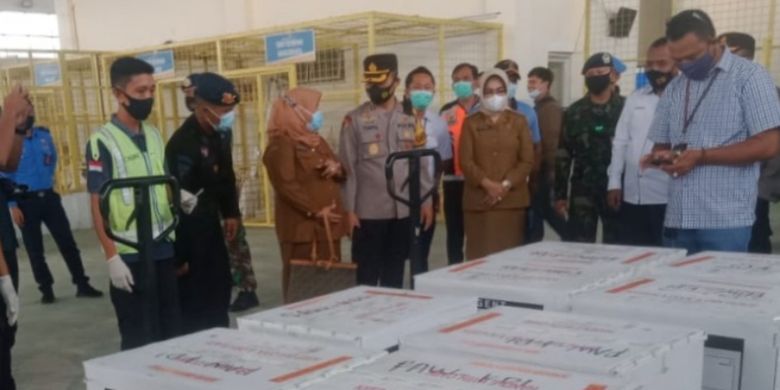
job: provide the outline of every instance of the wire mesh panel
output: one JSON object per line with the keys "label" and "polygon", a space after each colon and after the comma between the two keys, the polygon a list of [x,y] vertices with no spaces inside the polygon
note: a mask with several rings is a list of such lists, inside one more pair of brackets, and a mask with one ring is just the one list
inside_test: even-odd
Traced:
{"label": "wire mesh panel", "polygon": [[620,76],[619,83],[621,94],[626,95],[634,91],[637,69],[644,63],[644,51],[639,51],[639,34],[638,21],[642,16],[639,11],[640,7],[640,0],[591,0],[590,13],[589,49],[586,57],[599,52],[607,52],[619,58],[626,65],[626,70]]}
{"label": "wire mesh panel", "polygon": [[84,191],[83,158],[88,138],[92,131],[102,124],[103,112],[103,102],[100,95],[100,80],[98,64],[98,53],[63,51],[20,51],[0,49],[0,63],[2,79],[0,86],[0,92],[6,93],[13,85],[22,85],[29,89],[36,112],[36,124],[50,128],[56,145],[59,158],[55,181],[56,188],[63,193]]}

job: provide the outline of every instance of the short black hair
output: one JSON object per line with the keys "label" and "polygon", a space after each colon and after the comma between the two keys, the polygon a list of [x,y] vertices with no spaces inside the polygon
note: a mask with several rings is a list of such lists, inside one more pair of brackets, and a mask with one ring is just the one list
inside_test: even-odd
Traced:
{"label": "short black hair", "polygon": [[119,88],[124,88],[133,76],[144,74],[154,74],[154,68],[148,63],[134,57],[120,57],[113,62],[110,69],[110,79],[112,87]]}
{"label": "short black hair", "polygon": [[667,37],[660,37],[651,43],[650,48],[658,48],[666,45],[670,42],[669,41]]}
{"label": "short black hair", "polygon": [[554,76],[553,72],[549,69],[545,67],[534,67],[528,73],[527,77],[536,77],[552,85],[554,80]]}
{"label": "short black hair", "polygon": [[435,78],[431,71],[427,67],[423,66],[419,66],[408,73],[405,79],[405,88],[409,88],[412,82],[414,75],[419,74],[424,74],[429,76],[435,86]]}
{"label": "short black hair", "polygon": [[456,65],[452,72],[452,76],[453,75],[458,72],[463,68],[467,68],[471,71],[473,79],[477,79],[479,76],[479,72],[478,67],[474,65],[469,63],[461,63],[457,65]]}
{"label": "short black hair", "polygon": [[692,9],[680,12],[671,18],[666,24],[666,37],[671,41],[675,41],[679,40],[689,33],[692,33],[702,40],[710,41],[716,37],[716,33],[714,25],[710,17],[703,11],[699,9]]}
{"label": "short black hair", "polygon": [[749,57],[752,58],[755,56],[756,46],[756,41],[754,37],[746,33],[738,32],[730,32],[719,35],[719,39],[724,39],[727,46],[732,47],[737,47],[741,50],[744,50]]}

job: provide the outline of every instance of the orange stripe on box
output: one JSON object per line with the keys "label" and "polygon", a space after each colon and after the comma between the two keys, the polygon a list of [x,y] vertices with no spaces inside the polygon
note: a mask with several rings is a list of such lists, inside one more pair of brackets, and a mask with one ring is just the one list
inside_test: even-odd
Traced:
{"label": "orange stripe on box", "polygon": [[278,383],[282,383],[292,379],[294,379],[323,369],[352,359],[352,357],[348,356],[343,356],[325,361],[293,372],[276,377],[271,379],[272,382]]}
{"label": "orange stripe on box", "polygon": [[470,261],[462,265],[453,268],[448,271],[454,273],[456,272],[460,272],[467,269],[486,263],[486,260],[482,259],[478,260],[476,260]]}
{"label": "orange stripe on box", "polygon": [[220,380],[217,378],[211,377],[204,375],[164,366],[158,365],[153,365],[149,368],[155,371],[171,374],[181,377],[187,378],[209,383],[214,383]]}
{"label": "orange stripe on box", "polygon": [[379,295],[399,297],[405,298],[422,299],[427,300],[434,298],[431,296],[425,295],[413,294],[402,292],[396,292],[398,293],[393,292],[373,290],[368,290],[364,293],[372,295]]}
{"label": "orange stripe on box", "polygon": [[592,385],[588,385],[584,390],[607,390],[607,386],[606,385],[594,384],[590,384]]}
{"label": "orange stripe on box", "polygon": [[299,302],[292,304],[284,306],[282,307],[285,309],[289,310],[293,310],[316,303],[323,301],[328,295],[322,295]]}
{"label": "orange stripe on box", "polygon": [[631,264],[644,260],[656,254],[653,252],[648,252],[646,253],[645,253],[623,261],[623,264]]}
{"label": "orange stripe on box", "polygon": [[654,279],[645,278],[647,279],[641,279],[622,286],[611,289],[607,291],[608,293],[615,294],[623,292],[637,287],[646,284],[654,282]]}
{"label": "orange stripe on box", "polygon": [[671,267],[682,267],[693,264],[702,262],[713,259],[715,257],[711,256],[701,256],[703,257],[699,257],[686,260],[671,264]]}
{"label": "orange stripe on box", "polygon": [[480,316],[476,317],[454,325],[440,329],[438,333],[452,333],[466,328],[476,324],[490,320],[497,317],[501,315],[501,314],[497,312],[493,312]]}

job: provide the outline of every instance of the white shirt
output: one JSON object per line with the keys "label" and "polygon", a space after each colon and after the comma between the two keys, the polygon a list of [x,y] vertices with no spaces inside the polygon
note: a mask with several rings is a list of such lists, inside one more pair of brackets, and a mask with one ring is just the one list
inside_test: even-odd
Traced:
{"label": "white shirt", "polygon": [[[440,155],[442,161],[452,159],[452,145],[448,127],[446,122],[434,111],[430,109],[426,111],[424,118],[424,122],[426,134],[426,148],[436,150]],[[430,174],[434,175],[434,168],[433,164],[428,164]]]}
{"label": "white shirt", "polygon": [[660,97],[654,93],[649,85],[632,93],[627,99],[617,125],[613,142],[611,162],[608,171],[609,179],[608,190],[622,189],[624,201],[631,204],[640,205],[667,204],[670,181],[669,175],[658,169],[648,169],[642,172],[639,165],[642,157],[651,153],[654,143],[648,139],[648,135]]}

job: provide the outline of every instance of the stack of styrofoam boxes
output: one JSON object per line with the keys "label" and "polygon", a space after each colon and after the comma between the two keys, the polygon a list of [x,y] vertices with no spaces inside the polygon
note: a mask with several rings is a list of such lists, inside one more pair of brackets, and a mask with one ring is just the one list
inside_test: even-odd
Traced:
{"label": "stack of styrofoam boxes", "polygon": [[418,292],[437,294],[459,294],[478,297],[480,310],[502,305],[557,311],[569,311],[573,294],[605,284],[610,281],[628,278],[640,271],[668,263],[683,258],[685,254],[684,250],[554,242],[543,242],[491,255],[487,258],[448,267],[416,276],[415,285]]}
{"label": "stack of styrofoam boxes", "polygon": [[[656,390],[635,384],[624,383],[621,379],[592,375],[580,374],[569,371],[479,357],[456,356],[450,354],[403,350],[387,356],[369,365],[363,366],[351,372],[327,378],[323,381],[311,381],[306,389],[327,390],[492,390],[502,389],[525,390]],[[676,387],[668,387],[663,389],[681,389]]]}
{"label": "stack of styrofoam boxes", "polygon": [[703,388],[722,390],[759,390],[776,389],[780,384],[778,365],[780,322],[780,258],[772,256],[708,252],[695,255],[627,281],[582,294],[573,300],[573,311],[578,313],[631,319],[682,326],[692,326],[703,330],[710,335],[705,345]]}
{"label": "stack of styrofoam boxes", "polygon": [[676,389],[685,390],[700,389],[705,333],[699,330],[563,313],[502,307],[490,310],[435,329],[404,337],[401,344],[402,351],[427,350],[455,356],[469,356],[535,365],[588,375],[594,375],[642,385],[647,389]]}
{"label": "stack of styrofoam boxes", "polygon": [[249,390],[264,389],[269,390],[293,388],[317,378],[324,378],[370,363],[387,354],[387,351],[370,351],[347,346],[268,334],[252,334],[235,330],[217,328],[84,362],[87,390],[218,390]]}
{"label": "stack of styrofoam boxes", "polygon": [[377,288],[361,286],[270,310],[238,318],[238,328],[243,331],[259,333],[276,332],[304,337],[341,342],[369,349],[393,349],[398,345],[400,336],[428,329],[453,320],[476,312],[476,298],[456,297],[385,288]]}

